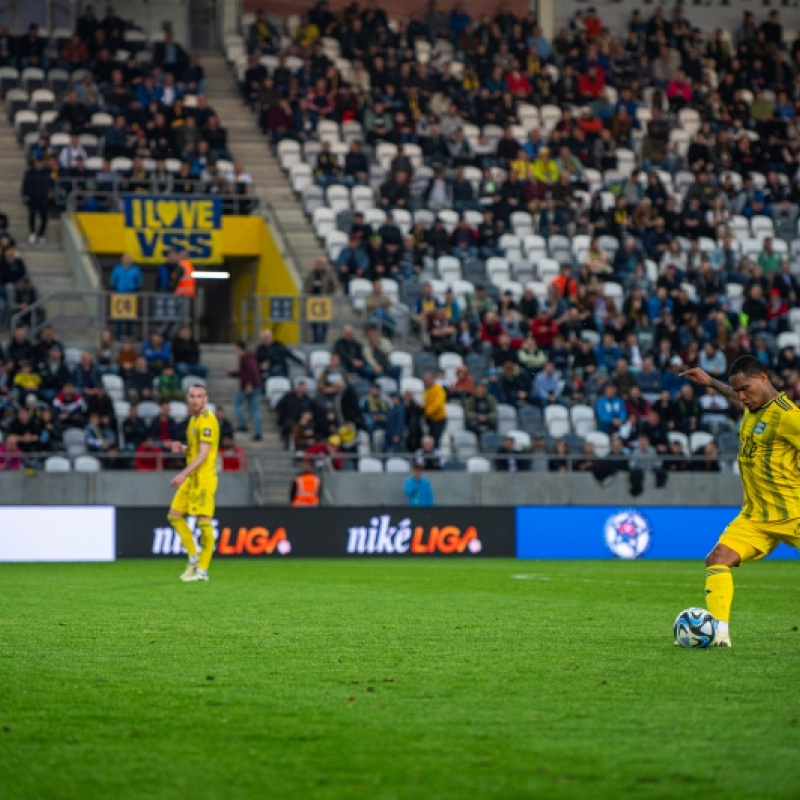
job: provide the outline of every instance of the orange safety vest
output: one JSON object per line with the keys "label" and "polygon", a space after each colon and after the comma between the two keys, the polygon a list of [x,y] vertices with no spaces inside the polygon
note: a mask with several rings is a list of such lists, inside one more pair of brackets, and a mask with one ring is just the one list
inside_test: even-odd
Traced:
{"label": "orange safety vest", "polygon": [[317,507],[319,504],[319,494],[321,483],[320,478],[311,473],[302,473],[295,478],[295,496],[291,507]]}
{"label": "orange safety vest", "polygon": [[187,259],[178,263],[184,271],[178,283],[174,293],[177,296],[195,297],[196,283],[194,276],[194,267],[190,261]]}

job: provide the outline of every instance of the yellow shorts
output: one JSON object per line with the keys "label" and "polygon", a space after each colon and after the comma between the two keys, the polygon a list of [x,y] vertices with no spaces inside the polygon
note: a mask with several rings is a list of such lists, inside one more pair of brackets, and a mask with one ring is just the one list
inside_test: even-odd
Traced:
{"label": "yellow shorts", "polygon": [[728,547],[738,553],[742,561],[759,560],[770,554],[779,544],[784,543],[794,547],[800,550],[800,519],[792,519],[774,522],[758,522],[739,515],[729,524],[719,539],[719,543]]}
{"label": "yellow shorts", "polygon": [[180,512],[185,515],[201,517],[213,517],[215,509],[215,494],[217,487],[218,477],[199,479],[191,476],[183,482],[174,495],[170,508]]}

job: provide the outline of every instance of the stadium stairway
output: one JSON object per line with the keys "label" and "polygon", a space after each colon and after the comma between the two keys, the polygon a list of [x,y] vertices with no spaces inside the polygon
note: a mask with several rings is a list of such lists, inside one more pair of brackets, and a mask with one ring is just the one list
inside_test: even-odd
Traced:
{"label": "stadium stairway", "polygon": [[[261,201],[264,214],[284,257],[293,264],[301,280],[312,268],[316,257],[326,257],[325,251],[316,236],[312,226],[280,166],[259,129],[254,115],[242,101],[234,73],[222,54],[207,52],[202,54],[202,62],[206,71],[208,104],[215,109],[223,125],[227,129],[229,147],[237,160],[242,161],[245,169],[252,177],[257,195]],[[363,329],[364,319],[348,305],[339,305],[332,333],[337,336],[337,328],[345,324],[353,324],[358,339],[364,340]],[[409,350],[416,351],[419,346],[410,346]]]}
{"label": "stadium stairway", "polygon": [[[16,139],[13,126],[5,119],[0,124],[0,173],[3,177],[0,187],[0,210],[8,216],[10,233],[16,241],[19,255],[25,262],[31,278],[41,297],[51,292],[74,291],[76,287],[72,272],[62,250],[61,227],[59,217],[51,215],[46,233],[47,245],[29,245],[28,240],[28,219],[27,208],[21,203],[21,186],[25,168],[24,154]],[[77,297],[62,302],[58,308],[53,304],[46,304],[47,317],[52,319],[59,310],[65,316],[64,324],[59,326],[59,335],[68,338],[74,338],[82,342],[86,339],[86,319],[88,310],[83,300]]]}
{"label": "stadium stairway", "polygon": [[252,176],[256,192],[262,203],[268,204],[286,238],[284,250],[290,251],[298,273],[303,276],[310,270],[316,257],[325,255],[298,201],[259,129],[252,113],[243,103],[233,72],[221,54],[203,53],[202,60],[207,79],[207,97],[209,104],[216,110],[223,125],[228,131],[229,148],[237,159],[242,161],[247,172]]}
{"label": "stadium stairway", "polygon": [[[269,411],[262,399],[261,410],[263,426],[263,437],[261,442],[252,442],[252,433],[236,433],[236,444],[244,449],[250,458],[249,471],[255,484],[257,501],[265,505],[288,505],[288,493],[291,480],[296,471],[292,455],[284,451],[275,422],[275,415]],[[236,428],[233,400],[238,388],[238,380],[228,376],[227,371],[236,368],[238,362],[234,346],[229,344],[202,344],[201,349],[203,362],[209,367],[207,386],[210,401],[224,408],[226,416]],[[242,480],[248,479],[248,473],[242,473]]]}

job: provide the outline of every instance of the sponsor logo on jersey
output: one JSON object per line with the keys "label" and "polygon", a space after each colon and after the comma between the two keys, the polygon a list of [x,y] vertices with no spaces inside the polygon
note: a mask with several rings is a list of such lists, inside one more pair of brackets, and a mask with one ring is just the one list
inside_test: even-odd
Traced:
{"label": "sponsor logo on jersey", "polygon": [[351,554],[433,554],[444,555],[468,552],[472,554],[479,554],[483,547],[475,527],[471,525],[462,531],[459,527],[450,525],[432,526],[428,529],[420,525],[415,526],[410,518],[406,517],[393,526],[390,514],[371,518],[369,526],[355,526],[348,529],[347,552]]}
{"label": "sponsor logo on jersey", "polygon": [[615,514],[608,518],[604,527],[604,536],[606,544],[611,553],[621,559],[635,559],[642,555],[650,546],[652,537],[650,524],[642,514],[634,510],[626,510]]}

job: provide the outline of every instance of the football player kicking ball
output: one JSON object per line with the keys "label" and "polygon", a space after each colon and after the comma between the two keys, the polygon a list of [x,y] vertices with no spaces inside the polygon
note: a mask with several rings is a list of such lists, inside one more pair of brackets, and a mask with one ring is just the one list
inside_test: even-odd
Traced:
{"label": "football player kicking ball", "polygon": [[708,610],[718,620],[718,631],[713,645],[730,647],[729,620],[734,590],[731,569],[746,561],[761,559],[770,554],[781,542],[800,548],[800,408],[773,387],[762,364],[754,356],[743,356],[735,361],[729,371],[730,386],[716,380],[699,368],[693,368],[681,373],[698,385],[712,387],[745,413],[740,428],[738,462],[743,488],[743,505],[739,514],[727,527],[706,560],[706,576],[705,591]]}
{"label": "football player kicking ball", "polygon": [[[184,469],[170,480],[171,485],[177,488],[168,513],[168,521],[179,536],[188,554],[188,564],[180,579],[185,582],[209,581],[208,572],[214,548],[214,537],[212,521],[215,508],[215,495],[218,480],[216,463],[219,443],[219,427],[217,417],[206,407],[208,398],[204,386],[196,385],[190,388],[187,394],[187,404],[191,415],[187,428],[187,446],[174,441],[171,448],[173,452],[185,452],[187,463]],[[186,520],[187,515],[195,516],[200,533],[200,553],[198,557],[194,538]]]}

